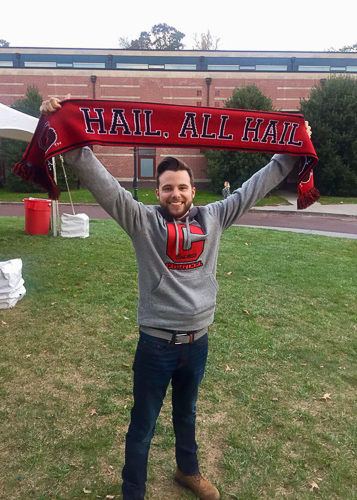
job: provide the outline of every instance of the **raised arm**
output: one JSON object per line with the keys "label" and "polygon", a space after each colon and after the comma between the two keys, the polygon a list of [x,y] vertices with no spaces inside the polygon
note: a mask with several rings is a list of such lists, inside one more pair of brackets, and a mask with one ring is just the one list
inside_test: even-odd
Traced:
{"label": "raised arm", "polygon": [[213,216],[219,220],[223,230],[227,229],[232,224],[282,181],[291,171],[296,163],[299,162],[300,158],[286,155],[274,155],[271,160],[267,165],[257,172],[238,189],[233,192],[231,196],[224,200],[210,204],[206,208],[211,212]]}
{"label": "raised arm", "polygon": [[[69,151],[63,155],[67,164],[68,164],[84,185],[93,195],[96,200],[113,219],[117,221],[126,232],[130,235],[139,227],[146,212],[144,205],[137,203],[132,197],[131,193],[122,187],[119,183],[107,170],[99,161],[88,147],[85,147]],[[60,100],[52,96],[51,98],[43,102],[40,108],[42,114],[49,115],[61,108]],[[66,98],[70,98],[69,94]]]}
{"label": "raised arm", "polygon": [[[274,188],[291,172],[295,165],[300,164],[301,158],[295,156],[280,154],[275,154],[272,158],[268,165],[257,172],[238,189],[236,190],[225,200],[210,204],[207,208],[213,216],[219,219],[223,230],[226,229]],[[309,123],[305,120],[305,127],[310,139],[312,134]]]}

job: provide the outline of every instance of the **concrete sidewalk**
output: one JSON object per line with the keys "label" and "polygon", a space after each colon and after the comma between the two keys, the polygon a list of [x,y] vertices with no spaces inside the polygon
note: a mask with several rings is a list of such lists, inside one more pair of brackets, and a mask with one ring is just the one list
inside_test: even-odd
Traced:
{"label": "concrete sidewalk", "polygon": [[303,214],[312,214],[333,215],[357,217],[357,204],[350,204],[344,203],[323,205],[318,202],[303,210],[297,210],[297,198],[296,194],[288,191],[277,191],[276,195],[283,197],[288,201],[289,205],[254,207],[250,210],[254,211],[271,212],[275,211],[283,213],[286,212],[297,212]]}
{"label": "concrete sidewalk", "polygon": [[[284,215],[282,214],[291,215],[296,214],[308,216],[314,216],[337,217],[349,219],[352,224],[357,226],[357,204],[348,204],[344,203],[324,205],[316,202],[305,210],[297,210],[297,194],[287,191],[277,191],[276,194],[286,199],[289,204],[287,205],[256,207],[251,208],[249,212],[257,214],[259,213],[267,215],[274,213]],[[253,227],[265,229],[270,229],[320,235],[335,237],[357,239],[357,235],[355,231],[349,232],[338,232],[329,230],[307,229],[280,227],[273,225],[258,226],[258,225],[251,226],[247,225],[249,227]],[[356,217],[356,221],[352,220]]]}

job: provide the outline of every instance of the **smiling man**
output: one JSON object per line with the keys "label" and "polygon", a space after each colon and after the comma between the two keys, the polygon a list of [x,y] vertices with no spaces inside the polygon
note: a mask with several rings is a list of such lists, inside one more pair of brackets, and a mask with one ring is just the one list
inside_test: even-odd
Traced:
{"label": "smiling man", "polygon": [[[217,259],[221,234],[251,207],[282,181],[301,159],[285,155],[275,155],[268,165],[255,174],[227,199],[201,207],[194,207],[192,203],[195,193],[192,171],[180,159],[167,157],[158,165],[156,195],[160,205],[150,207],[137,202],[100,163],[88,147],[67,152],[64,158],[98,202],[119,224],[131,238],[137,258],[139,289],[138,320],[140,335],[133,365],[134,377],[134,402],[131,413],[131,420],[126,438],[125,462],[122,488],[124,500],[144,500],[146,487],[148,454],[156,423],[169,383],[172,384],[172,411],[175,436],[175,453],[177,465],[175,480],[183,486],[190,489],[202,500],[218,500],[220,495],[217,489],[200,474],[195,436],[196,408],[199,387],[204,375],[208,349],[208,330],[213,321],[218,287],[216,279]],[[61,106],[58,99],[52,98],[42,104],[41,110],[45,115],[54,112]],[[307,132],[311,133],[307,123]]]}
{"label": "smiling man", "polygon": [[157,183],[156,196],[159,201],[161,207],[177,220],[182,219],[188,212],[192,204],[193,199],[195,195],[196,189],[193,184],[193,176],[191,170],[181,161],[172,157],[167,157],[164,161],[159,164],[157,171]]}

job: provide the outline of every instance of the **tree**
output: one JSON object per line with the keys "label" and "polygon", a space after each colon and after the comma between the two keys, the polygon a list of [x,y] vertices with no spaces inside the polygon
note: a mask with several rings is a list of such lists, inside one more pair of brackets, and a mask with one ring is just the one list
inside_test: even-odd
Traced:
{"label": "tree", "polygon": [[169,26],[165,23],[161,23],[163,24],[158,24],[153,27],[151,32],[154,37],[153,45],[156,50],[179,50],[184,48],[184,44],[180,41],[185,37],[185,34],[177,30],[173,27]]}
{"label": "tree", "polygon": [[272,100],[267,96],[255,85],[250,85],[243,87],[234,89],[232,96],[226,103],[226,107],[230,108],[245,109],[257,110],[266,111],[273,111],[274,109]]}
{"label": "tree", "polygon": [[198,34],[196,32],[194,35],[194,43],[195,41],[193,48],[195,50],[217,50],[220,40],[221,39],[214,36],[210,33],[210,30],[207,30],[207,32]]}
{"label": "tree", "polygon": [[171,26],[170,26],[165,23],[161,23],[153,26],[149,32],[145,31],[141,32],[139,38],[129,42],[127,38],[119,38],[119,44],[120,48],[140,50],[144,49],[159,50],[180,50],[184,48],[182,40],[186,35]]}
{"label": "tree", "polygon": [[[269,161],[270,155],[259,153],[237,152],[229,151],[207,150],[206,155],[208,162],[208,167],[207,174],[211,181],[212,187],[215,192],[219,193],[221,192],[225,181],[229,181],[233,190],[237,188],[254,173],[265,165]],[[273,111],[273,104],[270,98],[264,95],[256,85],[250,85],[248,86],[234,89],[232,96],[226,103],[226,107],[230,108],[245,109],[250,109],[266,111]]]}
{"label": "tree", "polygon": [[126,37],[120,37],[118,40],[119,49],[120,48],[125,49],[129,49],[130,47],[130,42],[128,38]]}
{"label": "tree", "polygon": [[300,106],[302,114],[311,124],[313,133],[312,140],[320,162],[314,170],[315,184],[323,195],[350,196],[357,196],[357,80],[353,78],[344,76],[333,76],[321,85],[313,88],[308,99],[302,100]]}
{"label": "tree", "polygon": [[357,43],[356,43],[352,45],[348,45],[341,48],[340,49],[336,49],[332,47],[329,50],[329,51],[334,52],[357,52]]}
{"label": "tree", "polygon": [[40,117],[40,107],[43,100],[38,88],[35,86],[28,86],[27,88],[25,97],[19,99],[15,101],[11,107],[16,110],[34,117]]}
{"label": "tree", "polygon": [[[20,161],[27,147],[27,143],[20,141],[9,139],[1,139],[1,147],[0,154],[5,166],[5,186],[15,192],[43,192],[43,189],[34,184],[28,182],[13,173],[12,170],[15,164]],[[34,86],[27,87],[26,96],[15,101],[11,107],[23,113],[36,117],[40,117],[40,106],[43,100],[38,88]],[[67,189],[63,177],[62,168],[57,168],[59,189]],[[66,173],[72,186],[76,186],[76,181],[74,176],[71,171]]]}
{"label": "tree", "polygon": [[[5,167],[5,186],[16,192],[27,192],[36,191],[33,184],[30,184],[19,177],[12,173],[12,169],[17,162],[21,159],[26,149],[27,145],[25,142],[9,139],[1,139],[1,159],[3,160]],[[42,98],[36,86],[28,86],[25,97],[15,101],[11,107],[16,110],[27,114],[31,116],[38,117],[40,114],[39,109],[42,102]]]}
{"label": "tree", "polygon": [[10,43],[3,39],[0,39],[0,47],[9,47]]}
{"label": "tree", "polygon": [[347,46],[345,46],[338,50],[341,52],[357,52],[357,43],[355,43],[355,44]]}
{"label": "tree", "polygon": [[137,40],[132,40],[128,48],[139,50],[146,49],[152,49],[152,43],[150,37],[150,33],[143,31],[145,32],[141,32],[140,36]]}

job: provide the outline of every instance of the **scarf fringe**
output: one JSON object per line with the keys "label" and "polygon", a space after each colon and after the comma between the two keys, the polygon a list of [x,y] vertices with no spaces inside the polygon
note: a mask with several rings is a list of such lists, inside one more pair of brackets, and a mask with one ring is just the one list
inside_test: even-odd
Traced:
{"label": "scarf fringe", "polygon": [[308,191],[304,193],[299,192],[297,202],[297,210],[301,210],[305,209],[310,206],[314,203],[321,197],[319,191],[314,187]]}
{"label": "scarf fringe", "polygon": [[15,165],[13,169],[14,173],[19,176],[23,179],[29,182],[41,186],[46,192],[47,190],[48,195],[51,200],[58,200],[60,195],[60,191],[55,183],[49,170],[47,162],[46,163],[46,170],[37,167],[33,164],[25,161],[27,160],[23,159]]}

